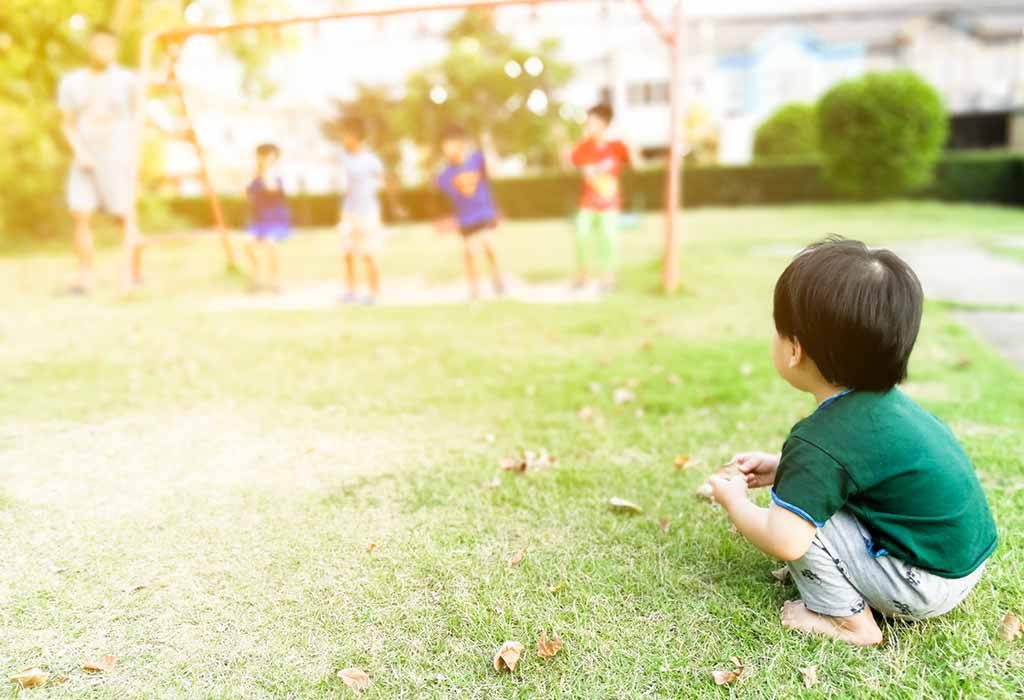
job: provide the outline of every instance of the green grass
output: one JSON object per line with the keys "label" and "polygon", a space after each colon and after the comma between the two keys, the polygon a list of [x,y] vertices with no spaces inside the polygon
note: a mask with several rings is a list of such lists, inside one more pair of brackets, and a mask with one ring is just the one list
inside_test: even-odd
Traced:
{"label": "green grass", "polygon": [[[886,645],[866,651],[784,632],[777,611],[795,591],[768,576],[777,565],[732,534],[722,514],[692,494],[709,467],[677,473],[671,459],[683,452],[714,466],[741,448],[778,448],[792,423],[813,406],[775,377],[768,357],[771,285],[787,260],[779,254],[832,231],[877,242],[972,235],[985,240],[1021,230],[1024,214],[1006,209],[902,203],[889,205],[698,211],[685,216],[682,294],[669,300],[656,294],[659,221],[652,217],[628,235],[623,290],[601,305],[529,306],[508,302],[451,307],[219,312],[209,306],[241,285],[224,277],[215,241],[167,245],[150,252],[149,290],[137,300],[117,303],[107,291],[88,301],[52,297],[68,266],[52,254],[1,260],[0,378],[0,674],[36,665],[68,680],[25,697],[174,698],[347,697],[336,670],[358,665],[374,680],[366,697],[553,698],[717,697],[1019,697],[1024,690],[1024,643],[1006,644],[996,636],[1004,612],[1024,613],[1024,386],[1021,375],[936,306],[929,307],[907,390],[949,422],[965,442],[991,499],[1003,541],[978,589],[958,611],[926,624],[885,626]],[[563,275],[570,258],[568,230],[562,221],[508,225],[499,242],[508,269],[537,280]],[[411,226],[391,242],[382,263],[387,275],[452,279],[459,273],[454,241]],[[286,272],[291,285],[328,278],[338,268],[334,236],[309,234],[286,246]],[[558,467],[519,476],[502,474],[499,488],[486,488],[502,456],[542,446],[560,458]],[[529,653],[512,676],[494,673],[490,658],[506,638],[524,642]],[[741,656],[749,670],[733,689],[715,688],[708,671],[729,667],[729,656]],[[532,653],[540,629],[559,633],[566,647],[548,662]],[[109,652],[120,659],[114,672],[88,677],[78,666]],[[643,504],[644,515],[622,516],[604,505],[614,495]],[[616,406],[610,392],[629,379],[638,381],[636,404]],[[805,692],[798,668],[817,664],[821,684]],[[527,558],[513,569],[505,561],[523,547]],[[597,413],[591,422],[576,416],[585,404]],[[110,289],[115,257],[103,257]],[[656,524],[662,516],[673,523],[667,536]]]}

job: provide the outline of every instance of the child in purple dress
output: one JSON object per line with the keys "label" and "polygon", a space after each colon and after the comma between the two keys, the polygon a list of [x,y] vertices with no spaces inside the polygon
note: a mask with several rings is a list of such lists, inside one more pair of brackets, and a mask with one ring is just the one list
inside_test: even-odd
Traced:
{"label": "child in purple dress", "polygon": [[[291,236],[291,215],[281,179],[272,173],[272,167],[280,157],[280,150],[275,144],[261,144],[256,150],[257,168],[256,175],[247,188],[247,196],[250,207],[250,222],[249,231],[251,238],[247,246],[247,253],[253,268],[251,291],[270,291],[276,293],[280,291],[279,261],[276,245]],[[262,274],[261,256],[265,261],[266,275]]]}

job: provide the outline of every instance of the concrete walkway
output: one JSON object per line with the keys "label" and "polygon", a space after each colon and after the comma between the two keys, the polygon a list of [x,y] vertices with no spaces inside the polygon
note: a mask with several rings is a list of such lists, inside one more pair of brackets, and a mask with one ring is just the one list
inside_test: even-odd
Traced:
{"label": "concrete walkway", "polygon": [[1019,367],[1024,369],[1024,263],[992,254],[972,244],[954,241],[932,241],[919,243],[895,245],[891,248],[909,263],[917,272],[928,298],[970,305],[1018,308],[956,311],[956,317],[977,332]]}

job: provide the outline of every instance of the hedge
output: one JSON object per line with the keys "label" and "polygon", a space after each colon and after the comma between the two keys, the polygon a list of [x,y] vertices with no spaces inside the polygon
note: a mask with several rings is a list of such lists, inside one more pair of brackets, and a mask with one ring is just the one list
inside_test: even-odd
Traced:
{"label": "hedge", "polygon": [[[690,207],[783,204],[853,200],[835,192],[827,183],[818,163],[794,164],[700,167],[687,169],[684,174],[683,204]],[[929,187],[913,196],[946,201],[1024,205],[1024,154],[967,153],[946,155],[936,166],[935,179]],[[497,180],[492,186],[504,216],[510,219],[568,217],[575,211],[580,179],[573,173],[558,173],[533,177]],[[664,170],[634,170],[624,175],[623,186],[627,208],[634,211],[656,210],[662,207],[664,192]],[[294,219],[298,226],[331,226],[338,220],[338,198],[333,195],[304,195],[291,198]],[[410,220],[423,221],[443,216],[448,209],[439,194],[427,188],[413,188],[399,191],[398,198]],[[207,200],[193,197],[169,199],[167,203],[172,213],[198,227],[210,227],[211,219]],[[243,196],[228,196],[221,199],[229,226],[240,227],[246,223],[247,207]],[[393,219],[393,213],[385,200],[383,209],[386,219]]]}

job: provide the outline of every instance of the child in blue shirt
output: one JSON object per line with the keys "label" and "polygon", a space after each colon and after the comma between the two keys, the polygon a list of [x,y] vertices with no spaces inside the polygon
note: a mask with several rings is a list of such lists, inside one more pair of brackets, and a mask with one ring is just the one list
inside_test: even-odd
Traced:
{"label": "child in blue shirt", "polygon": [[477,257],[482,250],[489,264],[495,293],[500,296],[504,293],[504,285],[490,233],[497,228],[499,215],[493,199],[487,173],[486,160],[482,151],[473,148],[464,130],[457,126],[449,126],[442,133],[441,148],[448,165],[437,178],[437,185],[448,197],[454,209],[463,244],[463,262],[471,300],[479,297],[479,278],[477,268]]}
{"label": "child in blue shirt", "polygon": [[[249,231],[251,238],[246,248],[253,270],[251,289],[255,291],[270,291],[276,293],[280,291],[279,261],[276,245],[291,236],[291,216],[281,177],[272,174],[273,165],[279,160],[280,150],[275,144],[266,143],[256,147],[257,173],[246,190],[250,208],[250,222]],[[266,275],[261,274],[261,257],[266,259]]]}

